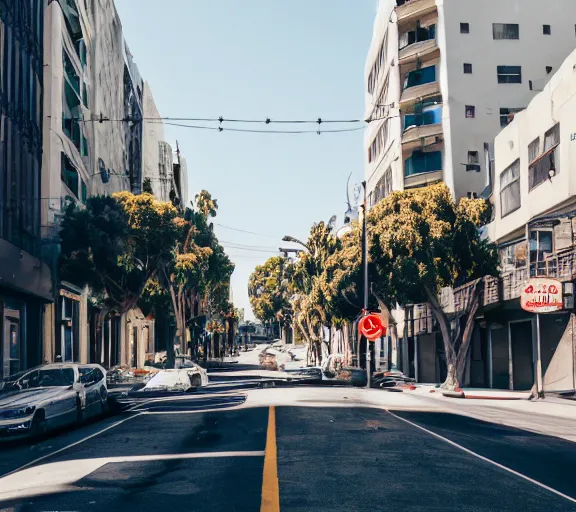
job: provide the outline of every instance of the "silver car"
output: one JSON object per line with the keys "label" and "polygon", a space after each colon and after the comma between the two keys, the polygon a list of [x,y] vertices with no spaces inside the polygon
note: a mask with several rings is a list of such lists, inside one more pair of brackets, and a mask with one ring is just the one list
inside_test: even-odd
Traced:
{"label": "silver car", "polygon": [[0,437],[13,436],[36,436],[53,429],[81,422],[83,419],[103,413],[107,410],[107,399],[106,372],[103,367],[94,364],[56,363],[44,365],[15,374],[0,381]]}

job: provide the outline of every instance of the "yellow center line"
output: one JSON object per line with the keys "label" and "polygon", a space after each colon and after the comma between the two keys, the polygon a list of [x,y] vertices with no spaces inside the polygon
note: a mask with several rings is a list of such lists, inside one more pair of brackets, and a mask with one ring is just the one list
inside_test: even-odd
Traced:
{"label": "yellow center line", "polygon": [[278,475],[277,466],[277,454],[276,433],[275,406],[270,406],[269,413],[265,454],[263,475],[262,492],[262,496],[260,512],[280,512]]}

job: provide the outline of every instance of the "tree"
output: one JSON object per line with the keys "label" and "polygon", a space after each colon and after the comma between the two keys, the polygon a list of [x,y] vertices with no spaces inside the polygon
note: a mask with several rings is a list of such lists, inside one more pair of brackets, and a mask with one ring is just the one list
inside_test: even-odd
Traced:
{"label": "tree", "polygon": [[257,266],[249,279],[248,288],[250,303],[255,316],[264,323],[279,321],[285,324],[292,311],[290,300],[292,293],[292,277],[294,265],[286,258],[275,256],[270,258],[262,265]]}
{"label": "tree", "polygon": [[84,208],[71,204],[66,208],[60,234],[61,244],[60,270],[62,278],[82,286],[89,286],[93,294],[102,296],[104,309],[122,314],[135,307],[148,281],[157,275],[160,261],[164,259],[166,248],[171,246],[177,230],[177,211],[171,204],[158,202],[149,194],[135,195],[128,192],[122,192],[110,196],[89,197]]}
{"label": "tree", "polygon": [[307,242],[303,244],[308,250],[299,254],[299,260],[295,263],[292,281],[295,294],[292,301],[292,305],[294,309],[294,320],[302,334],[309,344],[313,357],[317,362],[321,362],[323,352],[330,351],[323,344],[323,327],[332,325],[335,315],[330,303],[330,298],[326,293],[326,281],[328,277],[326,270],[330,258],[341,250],[341,241],[332,232],[332,228],[323,222],[312,225]]}
{"label": "tree", "polygon": [[[208,192],[203,190],[195,197],[197,207],[193,210],[188,207],[177,222],[178,230],[174,242],[159,271],[159,281],[170,296],[176,324],[176,338],[182,352],[186,352],[186,337],[187,319],[192,318],[195,300],[199,294],[203,295],[204,307],[209,321],[216,320],[220,313],[228,311],[228,300],[229,282],[234,266],[225,253],[214,234],[212,224],[208,222],[208,218],[217,215],[217,203]],[[167,358],[171,359],[170,349]]]}
{"label": "tree", "polygon": [[[443,340],[448,368],[448,374],[444,387],[456,388],[461,384],[469,351],[474,319],[478,309],[482,288],[482,276],[497,275],[498,261],[494,246],[481,239],[477,228],[487,220],[488,208],[486,201],[479,199],[463,199],[456,203],[446,185],[440,184],[411,191],[395,192],[377,204],[371,211],[367,218],[369,233],[370,269],[374,294],[388,304],[396,302],[402,304],[428,302],[439,325]],[[451,316],[445,313],[438,300],[438,295],[442,287],[454,287],[471,281],[471,291],[466,305]]]}

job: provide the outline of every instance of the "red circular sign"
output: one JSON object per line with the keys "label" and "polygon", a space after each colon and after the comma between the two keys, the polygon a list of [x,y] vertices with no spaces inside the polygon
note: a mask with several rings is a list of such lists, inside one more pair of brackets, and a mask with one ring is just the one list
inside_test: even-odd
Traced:
{"label": "red circular sign", "polygon": [[372,341],[385,335],[386,333],[386,329],[381,320],[377,315],[373,314],[368,315],[363,317],[359,322],[359,330],[368,340]]}

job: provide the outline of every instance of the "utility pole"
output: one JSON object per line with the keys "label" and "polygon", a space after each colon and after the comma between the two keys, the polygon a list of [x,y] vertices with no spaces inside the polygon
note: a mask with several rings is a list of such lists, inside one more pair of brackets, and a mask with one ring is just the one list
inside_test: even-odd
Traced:
{"label": "utility pole", "polygon": [[[363,310],[362,315],[364,316],[368,315],[369,295],[368,266],[368,250],[367,227],[367,198],[366,181],[362,182],[364,196],[363,197],[362,211],[363,215],[362,222],[362,256],[363,278]],[[367,388],[369,389],[371,385],[371,365],[370,342],[366,337],[366,361],[367,383]]]}

